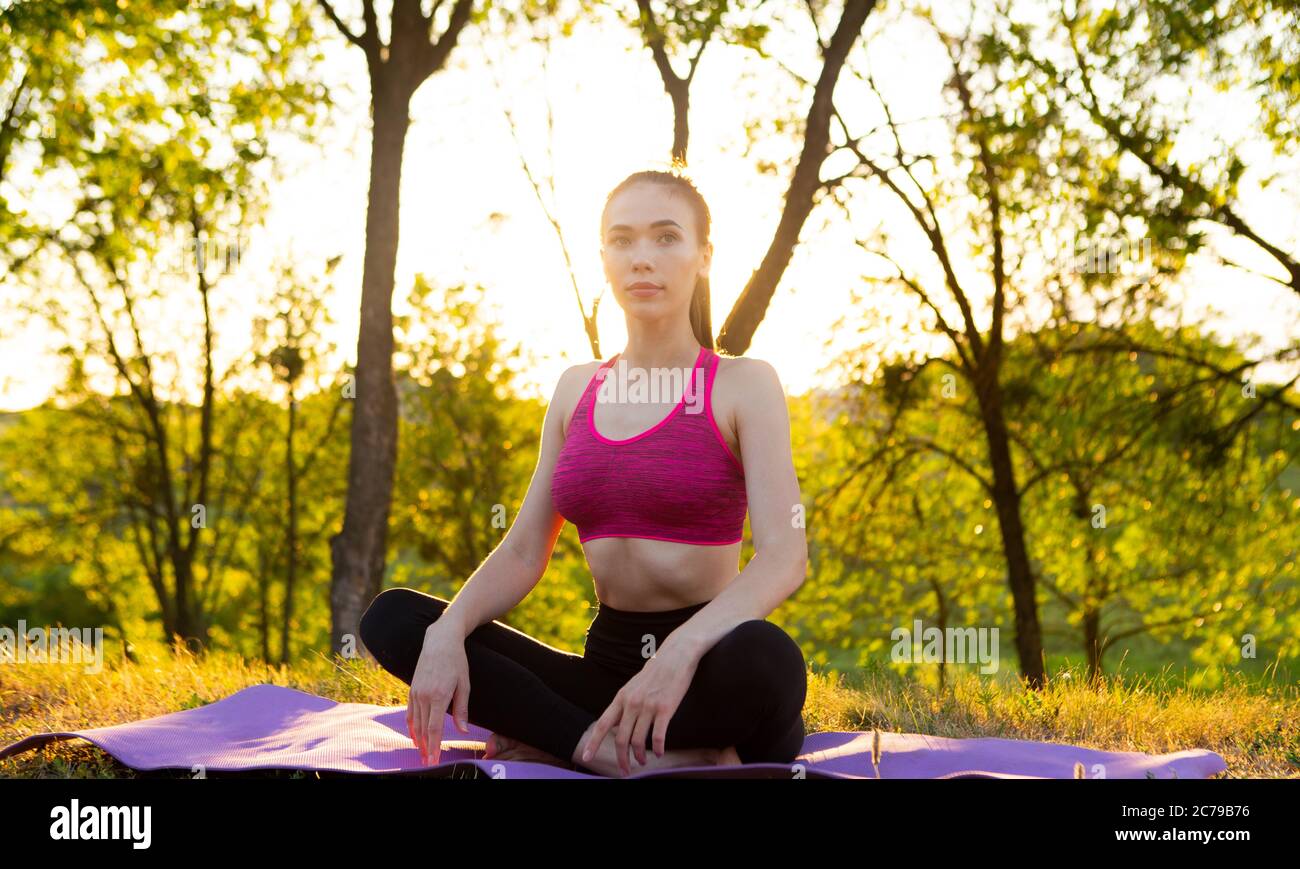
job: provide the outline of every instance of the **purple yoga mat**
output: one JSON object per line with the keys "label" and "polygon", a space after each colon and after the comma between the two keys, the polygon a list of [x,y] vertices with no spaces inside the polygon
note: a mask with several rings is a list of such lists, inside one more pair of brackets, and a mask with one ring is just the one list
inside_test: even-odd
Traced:
{"label": "purple yoga mat", "polygon": [[[204,706],[113,726],[31,735],[1,750],[0,759],[61,739],[82,737],[136,770],[170,769],[224,771],[279,769],[357,773],[401,773],[427,770],[449,775],[468,763],[490,776],[510,778],[603,778],[545,764],[480,758],[489,731],[471,724],[469,736],[460,733],[446,717],[441,763],[431,766],[424,764],[407,733],[404,707],[341,703],[286,687],[260,683]],[[1073,778],[1074,763],[1083,762],[1088,777],[1125,778],[1206,778],[1227,769],[1221,755],[1201,748],[1163,754],[1102,751],[1062,744],[992,738],[952,739],[915,734],[882,732],[881,778],[944,778],[965,775],[994,778]],[[870,732],[821,732],[808,735],[795,764],[749,764],[739,767],[692,767],[634,773],[631,778],[674,777],[874,778]]]}

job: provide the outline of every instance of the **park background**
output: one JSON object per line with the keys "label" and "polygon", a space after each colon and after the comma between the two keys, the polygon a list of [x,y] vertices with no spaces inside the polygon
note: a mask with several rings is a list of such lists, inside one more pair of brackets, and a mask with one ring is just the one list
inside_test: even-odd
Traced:
{"label": "park background", "polygon": [[[547,398],[564,367],[617,352],[627,336],[600,269],[598,219],[607,192],[631,171],[685,166],[713,212],[712,313],[722,351],[770,360],[786,387],[810,548],[806,583],[771,616],[797,639],[817,676],[806,715],[818,729],[887,727],[953,735],[995,733],[1146,750],[1215,747],[1239,774],[1295,775],[1300,756],[1295,667],[1300,653],[1300,468],[1300,186],[1300,13],[1283,2],[1075,2],[421,3],[303,2],[51,2],[0,3],[0,215],[0,624],[103,626],[112,671],[101,679],[0,668],[4,735],[95,724],[212,701],[249,682],[279,680],[366,702],[405,702],[394,679],[337,656],[360,601],[393,584],[450,597],[500,541],[528,486]],[[505,620],[555,646],[577,652],[596,603],[574,528],[566,525],[543,581]],[[346,570],[374,553],[330,551],[360,490],[349,474],[360,412],[396,432],[395,466],[369,465],[365,482],[391,478],[382,573]],[[897,662],[891,632],[917,621],[942,628],[999,628],[1001,670],[989,678],[964,665]],[[391,307],[394,351],[358,365]],[[392,380],[393,406],[375,399]]]}

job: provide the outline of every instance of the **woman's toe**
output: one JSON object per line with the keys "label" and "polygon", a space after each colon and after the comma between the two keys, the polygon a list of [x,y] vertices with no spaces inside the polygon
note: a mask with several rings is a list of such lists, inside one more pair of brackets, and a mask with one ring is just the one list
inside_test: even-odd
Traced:
{"label": "woman's toe", "polygon": [[496,733],[492,733],[488,736],[484,758],[486,759],[498,756],[501,753],[513,747],[513,741],[508,738]]}
{"label": "woman's toe", "polygon": [[718,765],[743,765],[737,750],[734,746],[729,746],[720,750],[718,760]]}

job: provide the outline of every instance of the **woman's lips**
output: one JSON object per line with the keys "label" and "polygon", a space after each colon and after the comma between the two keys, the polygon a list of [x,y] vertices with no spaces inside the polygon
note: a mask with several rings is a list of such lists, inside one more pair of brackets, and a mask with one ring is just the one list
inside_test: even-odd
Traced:
{"label": "woman's lips", "polygon": [[630,289],[630,293],[638,297],[649,297],[661,291],[663,288],[656,288],[638,287]]}

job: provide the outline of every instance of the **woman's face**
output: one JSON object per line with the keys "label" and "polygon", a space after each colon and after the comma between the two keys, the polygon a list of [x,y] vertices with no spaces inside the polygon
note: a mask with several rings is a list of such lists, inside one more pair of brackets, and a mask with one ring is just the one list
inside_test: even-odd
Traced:
{"label": "woman's face", "polygon": [[[606,277],[624,311],[632,315],[665,316],[678,309],[688,309],[698,275],[707,278],[712,245],[700,247],[693,212],[684,196],[662,185],[644,183],[633,185],[616,195],[609,203],[602,227],[602,256]],[[646,290],[633,289],[637,283],[654,284],[656,289]]]}

